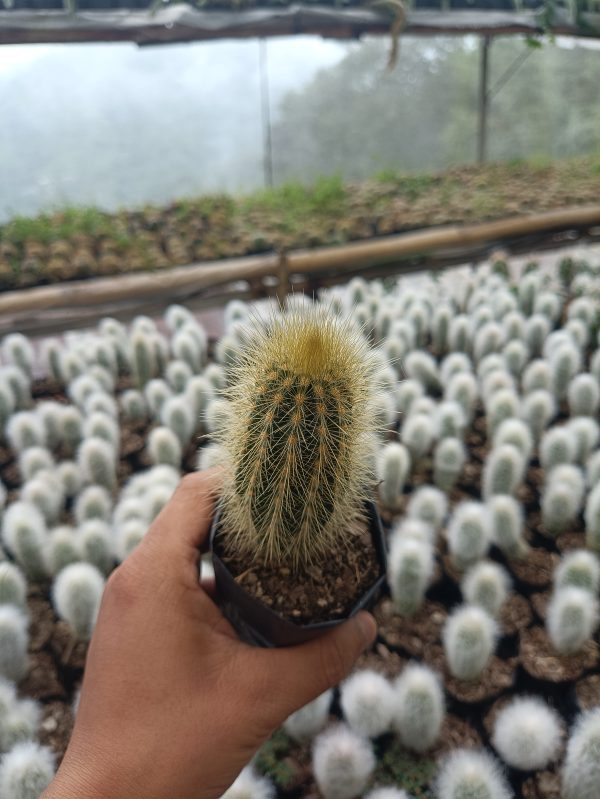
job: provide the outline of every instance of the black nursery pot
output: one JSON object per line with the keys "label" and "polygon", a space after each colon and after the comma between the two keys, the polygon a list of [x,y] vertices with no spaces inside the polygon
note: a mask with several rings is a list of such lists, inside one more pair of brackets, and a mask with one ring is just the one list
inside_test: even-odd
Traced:
{"label": "black nursery pot", "polygon": [[312,639],[339,625],[362,609],[369,609],[375,602],[384,584],[386,577],[386,552],[385,539],[380,517],[374,502],[365,503],[366,517],[374,546],[380,566],[379,576],[370,587],[359,596],[346,618],[309,624],[299,624],[283,617],[248,592],[238,583],[214,548],[215,539],[220,532],[221,510],[219,506],[213,520],[210,538],[216,585],[217,603],[240,637],[248,643],[266,647],[277,647],[297,645]]}

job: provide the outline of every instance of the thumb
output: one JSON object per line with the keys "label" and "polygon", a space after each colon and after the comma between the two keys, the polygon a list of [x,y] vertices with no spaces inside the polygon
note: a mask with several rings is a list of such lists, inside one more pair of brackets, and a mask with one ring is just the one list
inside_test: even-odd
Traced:
{"label": "thumb", "polygon": [[362,611],[343,624],[313,640],[298,646],[274,650],[260,650],[263,661],[262,668],[272,676],[271,684],[273,688],[271,695],[274,715],[273,723],[278,726],[291,714],[343,680],[350,672],[360,654],[373,644],[377,630],[375,620],[369,613]]}

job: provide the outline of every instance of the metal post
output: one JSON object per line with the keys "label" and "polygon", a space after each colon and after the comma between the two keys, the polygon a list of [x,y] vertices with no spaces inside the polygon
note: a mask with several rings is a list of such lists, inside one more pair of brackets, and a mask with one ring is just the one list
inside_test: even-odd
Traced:
{"label": "metal post", "polygon": [[259,57],[260,79],[261,103],[261,109],[263,136],[263,158],[264,182],[266,187],[273,187],[273,167],[272,144],[270,101],[268,67],[268,59],[267,42],[265,38],[259,39]]}
{"label": "metal post", "polygon": [[477,159],[479,163],[485,162],[487,155],[487,146],[488,130],[487,128],[489,100],[488,84],[489,68],[489,52],[491,41],[490,36],[485,36],[481,38],[480,49],[479,95],[478,102],[478,140]]}

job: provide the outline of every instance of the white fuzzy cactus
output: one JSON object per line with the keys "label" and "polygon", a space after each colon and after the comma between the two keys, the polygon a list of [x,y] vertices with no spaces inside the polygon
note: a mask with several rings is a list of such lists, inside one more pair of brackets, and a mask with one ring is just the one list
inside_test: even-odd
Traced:
{"label": "white fuzzy cactus", "polygon": [[448,304],[443,304],[436,307],[433,313],[431,328],[433,349],[438,356],[445,354],[448,350],[448,340],[450,324],[454,314],[453,308]]}
{"label": "white fuzzy cactus", "polygon": [[503,368],[493,370],[487,374],[482,380],[481,392],[486,408],[488,408],[495,394],[503,390],[510,391],[516,394],[517,389],[515,379]]}
{"label": "white fuzzy cactus", "polygon": [[496,760],[486,752],[469,749],[457,749],[442,764],[436,783],[436,799],[513,799],[513,794]]}
{"label": "white fuzzy cactus", "polygon": [[46,432],[42,419],[36,414],[29,411],[20,411],[12,416],[9,420],[6,426],[6,436],[13,450],[19,453],[31,447],[46,447]]}
{"label": "white fuzzy cactus", "polygon": [[365,795],[365,799],[410,799],[409,795],[403,790],[393,786],[381,786],[375,788]]}
{"label": "white fuzzy cactus", "polygon": [[491,450],[486,460],[483,472],[483,493],[486,498],[499,494],[512,495],[523,480],[525,472],[526,462],[521,452],[511,444],[503,444]]}
{"label": "white fuzzy cactus", "polygon": [[43,401],[37,405],[36,411],[42,420],[46,433],[47,446],[51,449],[55,448],[60,443],[61,435],[61,418],[63,405],[57,402],[51,401]]}
{"label": "white fuzzy cactus", "polygon": [[27,583],[22,571],[15,565],[6,561],[0,563],[0,605],[13,605],[22,609],[26,608]]}
{"label": "white fuzzy cactus", "polygon": [[135,381],[140,388],[143,388],[152,378],[156,377],[159,367],[156,340],[152,333],[139,329],[132,334],[131,343],[131,354],[133,374]]}
{"label": "white fuzzy cactus", "polygon": [[160,417],[162,422],[166,427],[170,428],[177,437],[182,447],[186,447],[190,442],[194,432],[195,424],[193,412],[189,402],[184,395],[172,397],[166,400],[161,410]]}
{"label": "white fuzzy cactus", "polygon": [[558,347],[549,357],[552,382],[552,390],[558,400],[564,400],[567,395],[570,383],[581,367],[581,355],[578,349],[574,346],[565,342]]}
{"label": "white fuzzy cactus", "polygon": [[440,373],[440,377],[443,385],[447,385],[452,377],[457,374],[472,372],[473,365],[471,360],[464,352],[451,352],[442,362],[439,369]]}
{"label": "white fuzzy cactus", "polygon": [[442,684],[438,676],[429,667],[417,664],[409,664],[403,671],[394,686],[395,699],[394,704],[394,718],[393,723],[403,746],[412,751],[422,753],[431,748],[438,740],[445,715],[444,696]]}
{"label": "white fuzzy cactus", "polygon": [[166,380],[176,394],[183,393],[189,381],[193,375],[193,371],[185,361],[177,360],[172,360],[167,366],[165,373]]}
{"label": "white fuzzy cactus", "polygon": [[396,423],[397,413],[395,399],[393,395],[386,391],[382,391],[372,400],[371,409],[376,428],[381,435],[385,437],[391,428]]}
{"label": "white fuzzy cactus", "polygon": [[231,418],[231,403],[227,400],[220,398],[216,398],[209,403],[206,409],[204,422],[208,431],[212,433],[223,431],[229,426]]}
{"label": "white fuzzy cactus", "polygon": [[344,725],[338,725],[321,733],[315,740],[313,751],[313,772],[319,789],[325,799],[355,799],[364,791],[375,768],[376,761],[370,742],[357,735]]}
{"label": "white fuzzy cactus", "polygon": [[573,524],[581,510],[584,492],[584,480],[582,472],[576,467],[570,464],[560,464],[552,469],[549,473],[543,491],[541,501],[542,521],[545,529],[552,535],[558,535],[568,529]]}
{"label": "white fuzzy cactus", "polygon": [[203,375],[212,385],[216,391],[223,390],[227,384],[227,378],[223,367],[217,364],[209,364],[204,370]]}
{"label": "white fuzzy cactus", "polygon": [[535,440],[539,441],[543,433],[556,414],[556,401],[550,392],[542,389],[539,389],[527,394],[522,403],[521,412],[522,418],[529,427]]}
{"label": "white fuzzy cactus", "polygon": [[102,414],[107,416],[114,420],[118,418],[119,412],[118,405],[115,399],[107,393],[101,392],[97,392],[91,394],[85,401],[83,405],[83,410],[86,420],[93,414]]}
{"label": "white fuzzy cactus", "polygon": [[49,748],[40,746],[32,741],[25,741],[14,746],[10,752],[3,757],[0,766],[0,795],[5,799],[38,799],[53,779],[55,768],[55,757]]}
{"label": "white fuzzy cactus", "polygon": [[19,333],[10,334],[3,338],[0,348],[3,361],[7,364],[11,364],[18,367],[27,375],[31,377],[33,369],[34,359],[34,350],[29,340],[23,335]]}
{"label": "white fuzzy cactus", "polygon": [[375,738],[385,733],[390,729],[392,721],[394,700],[394,693],[391,685],[385,677],[374,671],[366,669],[355,672],[340,687],[340,705],[345,719],[352,730],[359,735],[368,738]]}
{"label": "white fuzzy cactus", "polygon": [[592,375],[588,373],[580,373],[573,378],[568,387],[567,395],[570,412],[572,416],[584,416],[597,417],[600,404],[600,386],[596,378]]}
{"label": "white fuzzy cactus", "polygon": [[77,497],[74,506],[74,513],[77,524],[81,524],[91,519],[98,519],[106,521],[110,519],[112,508],[112,499],[107,489],[102,486],[96,485],[87,486]]}
{"label": "white fuzzy cactus", "polygon": [[440,489],[427,485],[423,485],[413,491],[410,497],[407,508],[407,513],[409,517],[417,518],[425,522],[435,530],[441,527],[445,519],[448,508],[448,502],[445,494]]}
{"label": "white fuzzy cactus", "polygon": [[120,432],[117,424],[111,416],[102,412],[93,412],[86,417],[83,426],[83,430],[84,438],[96,438],[105,440],[111,445],[114,450],[118,449],[120,437]]}
{"label": "white fuzzy cactus", "polygon": [[150,410],[154,417],[158,418],[166,401],[174,395],[169,385],[163,379],[156,378],[149,381],[144,388],[144,396]]}
{"label": "white fuzzy cactus", "polygon": [[83,479],[87,483],[98,484],[112,490],[116,483],[116,453],[113,446],[103,439],[94,437],[84,440],[77,451],[77,460]]}
{"label": "white fuzzy cactus", "polygon": [[376,466],[376,473],[379,484],[379,494],[384,505],[392,510],[397,509],[405,483],[410,471],[411,463],[410,455],[406,447],[396,442],[392,442],[383,446],[378,452]]}
{"label": "white fuzzy cactus", "polygon": [[19,701],[15,699],[4,713],[4,707],[0,724],[0,751],[4,753],[12,750],[14,746],[25,741],[31,741],[36,737],[41,717],[41,707],[36,701],[27,699]]}
{"label": "white fuzzy cactus", "polygon": [[16,405],[16,401],[10,386],[5,383],[0,383],[0,440],[4,440],[4,434],[5,428],[15,409]]}
{"label": "white fuzzy cactus", "polygon": [[196,421],[203,419],[208,405],[214,398],[215,391],[214,387],[206,377],[201,375],[194,375],[188,382],[185,389],[185,393],[192,405]]}
{"label": "white fuzzy cactus", "polygon": [[60,372],[64,383],[69,383],[84,373],[86,369],[86,362],[82,356],[77,352],[69,350],[63,350],[60,354]]}
{"label": "white fuzzy cactus", "polygon": [[505,569],[499,565],[490,561],[481,561],[470,568],[465,575],[461,584],[461,588],[465,601],[469,604],[481,607],[492,617],[497,617],[508,596],[510,588],[510,578]]}
{"label": "white fuzzy cactus", "polygon": [[43,342],[41,348],[43,364],[45,364],[46,372],[52,379],[58,382],[62,382],[63,378],[61,367],[61,353],[62,349],[60,341],[56,339],[48,339]]}
{"label": "white fuzzy cactus", "polygon": [[516,310],[513,310],[505,315],[502,321],[506,334],[506,336],[509,341],[523,339],[525,334],[525,318],[521,312]]}
{"label": "white fuzzy cactus", "polygon": [[497,373],[504,376],[509,381],[509,385],[514,385],[514,381],[512,377],[507,371],[504,359],[500,353],[491,353],[482,358],[477,365],[476,371],[478,379],[483,382],[490,376]]}
{"label": "white fuzzy cactus", "polygon": [[572,432],[565,426],[555,426],[546,432],[541,439],[539,456],[542,467],[547,471],[549,471],[558,465],[571,463],[575,460],[577,444],[576,440]]}
{"label": "white fuzzy cactus", "polygon": [[562,774],[562,799],[597,799],[600,780],[600,707],[595,707],[579,716],[569,739]]}
{"label": "white fuzzy cactus", "polygon": [[491,542],[491,531],[490,514],[482,503],[471,501],[463,501],[455,507],[446,532],[449,551],[456,566],[461,569],[465,569],[484,557],[488,552]]}
{"label": "white fuzzy cactus", "polygon": [[575,461],[583,465],[597,446],[600,439],[600,427],[595,419],[587,416],[581,416],[570,419],[566,426],[567,430],[573,437],[575,444]]}
{"label": "white fuzzy cactus", "polygon": [[518,559],[524,557],[529,549],[523,533],[524,527],[524,516],[522,506],[514,498],[504,495],[497,495],[490,498],[487,503],[489,515],[492,541],[501,549],[508,558]]}
{"label": "white fuzzy cactus", "polygon": [[23,485],[20,494],[20,499],[37,507],[49,524],[57,520],[63,508],[64,502],[64,496],[62,492],[62,484],[54,471],[42,470],[36,473],[35,477]]}
{"label": "white fuzzy cactus", "polygon": [[10,391],[15,403],[15,407],[19,410],[27,408],[31,405],[31,384],[29,378],[18,366],[8,365],[0,368],[0,384],[6,386]]}
{"label": "white fuzzy cactus", "polygon": [[31,447],[19,453],[18,461],[20,474],[24,482],[33,479],[38,472],[48,469],[51,470],[54,468],[54,460],[51,453],[45,447]]}
{"label": "white fuzzy cactus", "polygon": [[431,543],[414,537],[405,535],[401,527],[396,529],[391,539],[388,561],[387,577],[394,606],[397,612],[403,615],[412,615],[418,611],[424,600],[426,590],[433,574],[434,562],[434,555]]}
{"label": "white fuzzy cactus", "polygon": [[87,399],[94,394],[103,394],[103,388],[98,379],[88,373],[76,377],[68,386],[67,393],[72,402],[82,410]]}
{"label": "white fuzzy cactus", "polygon": [[435,438],[435,423],[431,416],[421,413],[412,413],[404,420],[400,434],[402,442],[408,449],[414,461],[418,461],[425,457],[431,449]]}
{"label": "white fuzzy cactus", "polygon": [[454,438],[445,438],[437,444],[434,453],[434,482],[440,489],[446,492],[450,491],[455,485],[464,467],[467,457],[466,448],[461,440]]}
{"label": "white fuzzy cactus", "polygon": [[542,353],[545,342],[550,332],[551,328],[549,320],[542,314],[533,314],[526,322],[524,339],[529,350],[533,356],[538,356]]}
{"label": "white fuzzy cactus", "polygon": [[404,539],[412,539],[429,544],[433,544],[435,537],[435,529],[421,519],[410,517],[406,517],[394,525],[392,529],[390,540],[395,538]]}
{"label": "white fuzzy cactus", "polygon": [[73,405],[68,405],[63,408],[61,412],[60,427],[60,438],[71,450],[75,450],[81,441],[83,434],[83,417],[78,408]]}
{"label": "white fuzzy cactus", "polygon": [[522,384],[523,392],[527,394],[537,390],[542,390],[549,391],[552,386],[552,377],[549,363],[543,359],[536,359],[527,365],[523,372],[522,379]]}
{"label": "white fuzzy cactus", "polygon": [[418,381],[426,388],[434,391],[439,389],[441,385],[439,377],[439,373],[436,361],[431,355],[423,350],[415,350],[408,354],[404,362],[404,368],[408,377]]}
{"label": "white fuzzy cactus", "polygon": [[297,742],[303,743],[312,739],[323,729],[327,722],[333,696],[333,691],[329,689],[312,701],[289,716],[283,724],[283,728],[287,734]]}
{"label": "white fuzzy cactus", "polygon": [[411,410],[412,405],[415,401],[424,395],[424,390],[422,385],[418,380],[404,380],[399,383],[395,390],[397,412],[408,414]]}
{"label": "white fuzzy cactus", "polygon": [[199,471],[207,470],[216,466],[223,465],[228,462],[228,454],[224,447],[216,444],[210,444],[201,448],[198,453],[196,462],[196,466]]}
{"label": "white fuzzy cactus", "polygon": [[453,676],[461,680],[476,680],[484,670],[495,649],[498,632],[497,624],[491,616],[481,607],[469,605],[464,605],[454,610],[447,620],[443,630],[443,641],[445,654],[449,669]]}
{"label": "white fuzzy cactus", "polygon": [[515,392],[509,388],[502,388],[493,393],[486,402],[488,432],[492,439],[499,427],[505,420],[518,417],[520,409],[519,399]]}
{"label": "white fuzzy cactus", "polygon": [[28,631],[28,619],[22,609],[10,604],[0,605],[0,676],[13,681],[17,682],[27,673],[27,652],[29,640]]}
{"label": "white fuzzy cactus", "polygon": [[99,518],[84,521],[79,527],[77,533],[78,544],[81,548],[83,560],[91,564],[107,576],[113,568],[115,557],[113,539],[110,526]]}
{"label": "white fuzzy cactus", "polygon": [[525,465],[529,464],[533,450],[533,437],[530,429],[521,419],[511,419],[506,420],[500,424],[495,433],[493,441],[493,447],[499,447],[509,444],[517,448],[525,461]]}
{"label": "white fuzzy cactus", "polygon": [[549,319],[551,323],[556,323],[559,319],[562,307],[562,300],[558,295],[551,291],[539,291],[535,297],[533,311],[543,315]]}
{"label": "white fuzzy cactus", "polygon": [[168,464],[177,468],[180,468],[182,457],[182,446],[180,441],[176,434],[168,427],[161,426],[153,429],[148,439],[147,449],[150,460],[153,464]]}
{"label": "white fuzzy cactus", "polygon": [[71,626],[76,636],[83,640],[87,640],[91,637],[98,613],[105,583],[102,575],[97,568],[88,563],[75,563],[65,567],[55,578],[52,589],[52,598],[57,614]]}
{"label": "white fuzzy cactus", "polygon": [[588,457],[585,467],[586,481],[587,485],[592,488],[598,483],[600,482],[600,450],[597,450]]}
{"label": "white fuzzy cactus", "polygon": [[448,335],[449,347],[452,351],[468,353],[471,349],[472,337],[472,332],[469,318],[463,314],[458,314],[451,320]]}
{"label": "white fuzzy cactus", "polygon": [[561,588],[555,592],[549,604],[546,625],[548,633],[554,647],[560,654],[567,655],[577,653],[592,636],[598,622],[598,604],[595,598],[586,590],[575,587],[568,586]]}
{"label": "white fuzzy cactus", "polygon": [[80,491],[82,484],[82,479],[78,465],[73,461],[68,460],[59,462],[57,469],[57,476],[61,483],[64,496],[68,499],[73,497]]}
{"label": "white fuzzy cactus", "polygon": [[4,545],[12,554],[21,568],[30,579],[35,580],[43,579],[47,572],[47,567],[44,555],[44,548],[47,536],[46,524],[42,515],[35,505],[20,501],[11,504],[5,512],[2,522],[2,536]]}
{"label": "white fuzzy cactus", "polygon": [[130,421],[137,422],[145,420],[148,415],[148,408],[143,393],[137,390],[131,389],[122,393],[120,397],[120,405],[124,418]]}
{"label": "white fuzzy cactus", "polygon": [[488,354],[500,352],[506,341],[506,334],[504,328],[499,324],[495,322],[487,322],[478,330],[474,340],[474,357],[476,361],[479,361]]}
{"label": "white fuzzy cactus", "polygon": [[594,597],[600,590],[600,561],[595,554],[583,549],[569,551],[564,554],[554,573],[554,585],[555,591],[568,586],[572,586],[589,591]]}
{"label": "white fuzzy cactus", "polygon": [[586,537],[586,542],[589,547],[595,551],[600,552],[600,483],[597,483],[591,490],[587,497],[584,514]]}
{"label": "white fuzzy cactus", "polygon": [[47,543],[47,561],[50,574],[55,575],[68,565],[75,562],[81,561],[83,557],[80,539],[78,537],[74,528],[67,525],[62,525],[51,529]]}
{"label": "white fuzzy cactus", "polygon": [[258,775],[250,765],[243,769],[234,782],[224,794],[219,799],[275,799],[276,793],[275,787],[268,778]]}
{"label": "white fuzzy cactus", "polygon": [[455,438],[462,438],[467,422],[464,410],[460,404],[456,401],[446,400],[437,407],[436,418],[436,427],[438,438],[443,439],[448,437]]}

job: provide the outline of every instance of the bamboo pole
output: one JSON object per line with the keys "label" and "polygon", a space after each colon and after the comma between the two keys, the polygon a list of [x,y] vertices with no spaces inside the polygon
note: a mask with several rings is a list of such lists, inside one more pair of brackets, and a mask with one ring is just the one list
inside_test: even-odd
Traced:
{"label": "bamboo pole", "polygon": [[[286,271],[287,275],[320,273],[324,276],[333,273],[340,275],[375,266],[398,262],[437,250],[454,251],[484,243],[498,243],[515,238],[544,233],[586,229],[600,225],[600,205],[563,209],[522,217],[516,217],[470,225],[449,225],[340,246],[294,251],[287,254]],[[241,281],[261,282],[267,277],[280,277],[281,255],[272,254],[201,263],[161,271],[97,278],[81,281],[6,292],[0,296],[0,316],[28,312],[34,313],[57,308],[104,305],[108,303],[157,299],[180,292],[198,293],[202,290]]]}

